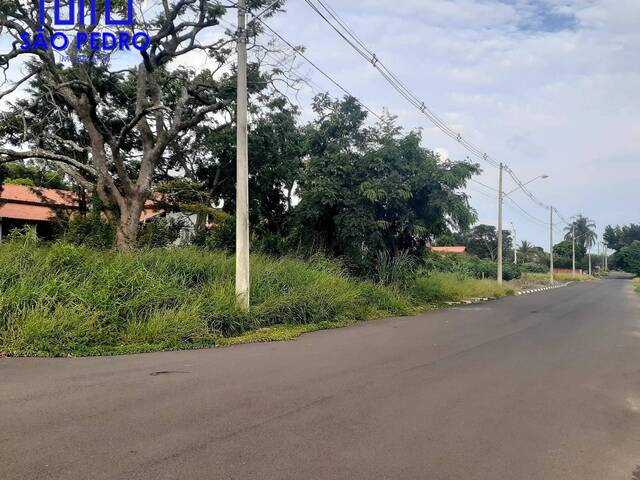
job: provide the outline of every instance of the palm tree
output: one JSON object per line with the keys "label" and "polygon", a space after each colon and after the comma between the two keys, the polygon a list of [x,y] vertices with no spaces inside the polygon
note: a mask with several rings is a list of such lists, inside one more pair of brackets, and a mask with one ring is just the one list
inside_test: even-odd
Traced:
{"label": "palm tree", "polygon": [[531,254],[532,256],[534,246],[529,242],[525,240],[521,242],[518,252],[522,259],[522,262],[525,263],[531,261]]}
{"label": "palm tree", "polygon": [[595,230],[597,225],[590,219],[580,214],[574,218],[574,220],[571,225],[565,226],[565,240],[571,240],[575,237],[576,243],[582,247],[588,252],[589,260],[589,273],[591,276],[592,270],[591,253],[591,249],[596,243],[598,237]]}
{"label": "palm tree", "polygon": [[573,240],[573,230],[575,227],[575,233],[576,243],[588,251],[595,245],[598,237],[595,231],[596,225],[592,220],[580,214],[576,217],[575,217],[573,222],[565,228],[565,240]]}

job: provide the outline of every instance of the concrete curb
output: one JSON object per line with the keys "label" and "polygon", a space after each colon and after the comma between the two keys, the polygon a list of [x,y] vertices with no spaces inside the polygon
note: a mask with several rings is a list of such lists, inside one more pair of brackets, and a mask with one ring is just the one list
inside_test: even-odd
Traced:
{"label": "concrete curb", "polygon": [[552,286],[537,288],[538,289],[533,289],[520,291],[516,293],[517,296],[535,293],[546,291],[559,288],[565,287],[571,283],[572,282],[568,282],[566,283],[560,284]]}

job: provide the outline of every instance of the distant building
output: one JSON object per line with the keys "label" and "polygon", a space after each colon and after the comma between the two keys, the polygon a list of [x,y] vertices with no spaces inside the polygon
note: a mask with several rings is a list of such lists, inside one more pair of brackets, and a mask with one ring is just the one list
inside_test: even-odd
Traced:
{"label": "distant building", "polygon": [[434,246],[430,247],[431,251],[441,253],[464,254],[466,253],[466,247],[464,246]]}
{"label": "distant building", "polygon": [[80,202],[78,196],[74,193],[69,191],[34,187],[21,185],[3,184],[0,188],[0,240],[13,229],[33,225],[40,236],[47,237],[53,233],[53,222],[57,219],[64,218],[80,210]]}
{"label": "distant building", "polygon": [[[68,218],[81,210],[81,198],[75,193],[70,191],[11,184],[2,184],[0,188],[0,241],[13,229],[28,226],[34,226],[39,237],[49,238],[54,234],[54,221]],[[151,201],[147,201],[145,209],[140,216],[143,222],[165,213]]]}

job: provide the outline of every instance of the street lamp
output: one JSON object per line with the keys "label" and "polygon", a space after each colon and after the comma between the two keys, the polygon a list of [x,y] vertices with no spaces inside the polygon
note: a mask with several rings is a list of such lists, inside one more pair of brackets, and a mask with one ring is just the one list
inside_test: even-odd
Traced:
{"label": "street lamp", "polygon": [[542,174],[524,183],[513,190],[505,194],[504,196],[508,196],[517,191],[521,189],[525,186],[539,179],[548,179],[550,175],[544,174]]}
{"label": "street lamp", "polygon": [[497,238],[498,245],[497,246],[498,253],[497,280],[500,285],[503,283],[503,247],[502,242],[503,208],[504,198],[521,189],[538,179],[546,179],[550,177],[545,174],[540,175],[520,185],[515,189],[509,192],[505,196],[503,189],[503,171],[505,167],[501,162],[499,168],[498,206]]}

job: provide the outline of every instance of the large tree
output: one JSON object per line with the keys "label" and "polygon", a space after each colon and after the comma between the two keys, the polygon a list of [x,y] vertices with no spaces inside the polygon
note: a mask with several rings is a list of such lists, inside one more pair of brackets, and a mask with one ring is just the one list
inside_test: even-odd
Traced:
{"label": "large tree", "polygon": [[[467,252],[472,255],[493,260],[497,260],[498,247],[497,230],[495,226],[483,224],[479,224],[465,234],[466,239],[465,242],[467,248]],[[503,246],[503,258],[511,258],[513,250],[513,239],[509,230],[503,230],[502,240]]]}
{"label": "large tree", "polygon": [[[284,234],[283,229],[291,212],[295,186],[301,175],[304,146],[303,134],[298,124],[299,111],[280,95],[274,95],[254,104],[249,129],[249,156],[250,174],[249,183],[252,235],[273,234]],[[235,209],[235,182],[236,172],[235,131],[233,127],[215,130],[203,126],[196,129],[195,134],[175,151],[168,164],[168,172],[176,169],[186,172],[189,179],[199,183],[207,196],[213,203],[221,205],[224,210],[232,214]]]}
{"label": "large tree", "polygon": [[[20,88],[27,87],[23,94],[2,113],[0,129],[0,163],[29,159],[54,164],[81,186],[97,195],[117,223],[117,245],[122,250],[129,250],[135,245],[144,204],[152,194],[154,174],[172,147],[191,135],[195,127],[205,124],[210,131],[225,130],[234,121],[235,81],[232,65],[236,33],[220,30],[209,32],[237,4],[215,0],[163,0],[146,12],[135,10],[133,26],[109,27],[116,32],[147,31],[150,41],[148,48],[123,55],[115,54],[102,58],[86,44],[73,43],[68,50],[68,64],[61,62],[52,49],[21,49],[19,38],[40,28],[39,0],[0,0],[0,30],[10,46],[0,57],[0,66],[14,81],[5,83],[0,99]],[[284,1],[248,0],[248,10],[267,16],[281,8]],[[182,58],[203,51],[208,57],[210,67],[198,71],[182,66]],[[256,65],[250,65],[250,92],[255,93],[265,88],[268,79],[261,75]],[[77,31],[89,34],[99,30],[104,13],[104,2],[97,2],[97,23],[72,27]],[[253,43],[259,34],[258,22],[252,22],[245,33]],[[50,41],[55,29],[47,13],[43,34]],[[113,0],[114,8],[122,8],[122,3]],[[26,73],[20,77],[14,75],[22,69]],[[62,8],[68,8],[68,3],[62,0]]]}
{"label": "large tree", "polygon": [[626,246],[630,245],[635,241],[640,241],[640,224],[628,224],[630,225],[616,226],[614,227],[610,225],[606,227],[603,238],[606,243],[608,248],[619,251]]}
{"label": "large tree", "polygon": [[420,132],[403,133],[393,117],[387,116],[373,127],[366,127],[367,114],[354,98],[348,97],[341,101],[320,94],[314,101],[315,120],[307,127],[307,142],[308,156],[300,188],[300,203],[295,210],[298,242],[324,249],[335,255],[345,256],[357,268],[365,265],[381,251],[394,255],[401,251],[417,252],[436,236],[446,232],[450,228],[465,228],[474,221],[475,215],[462,191],[467,181],[479,168],[475,165],[464,162],[441,161],[433,152],[422,147]]}

